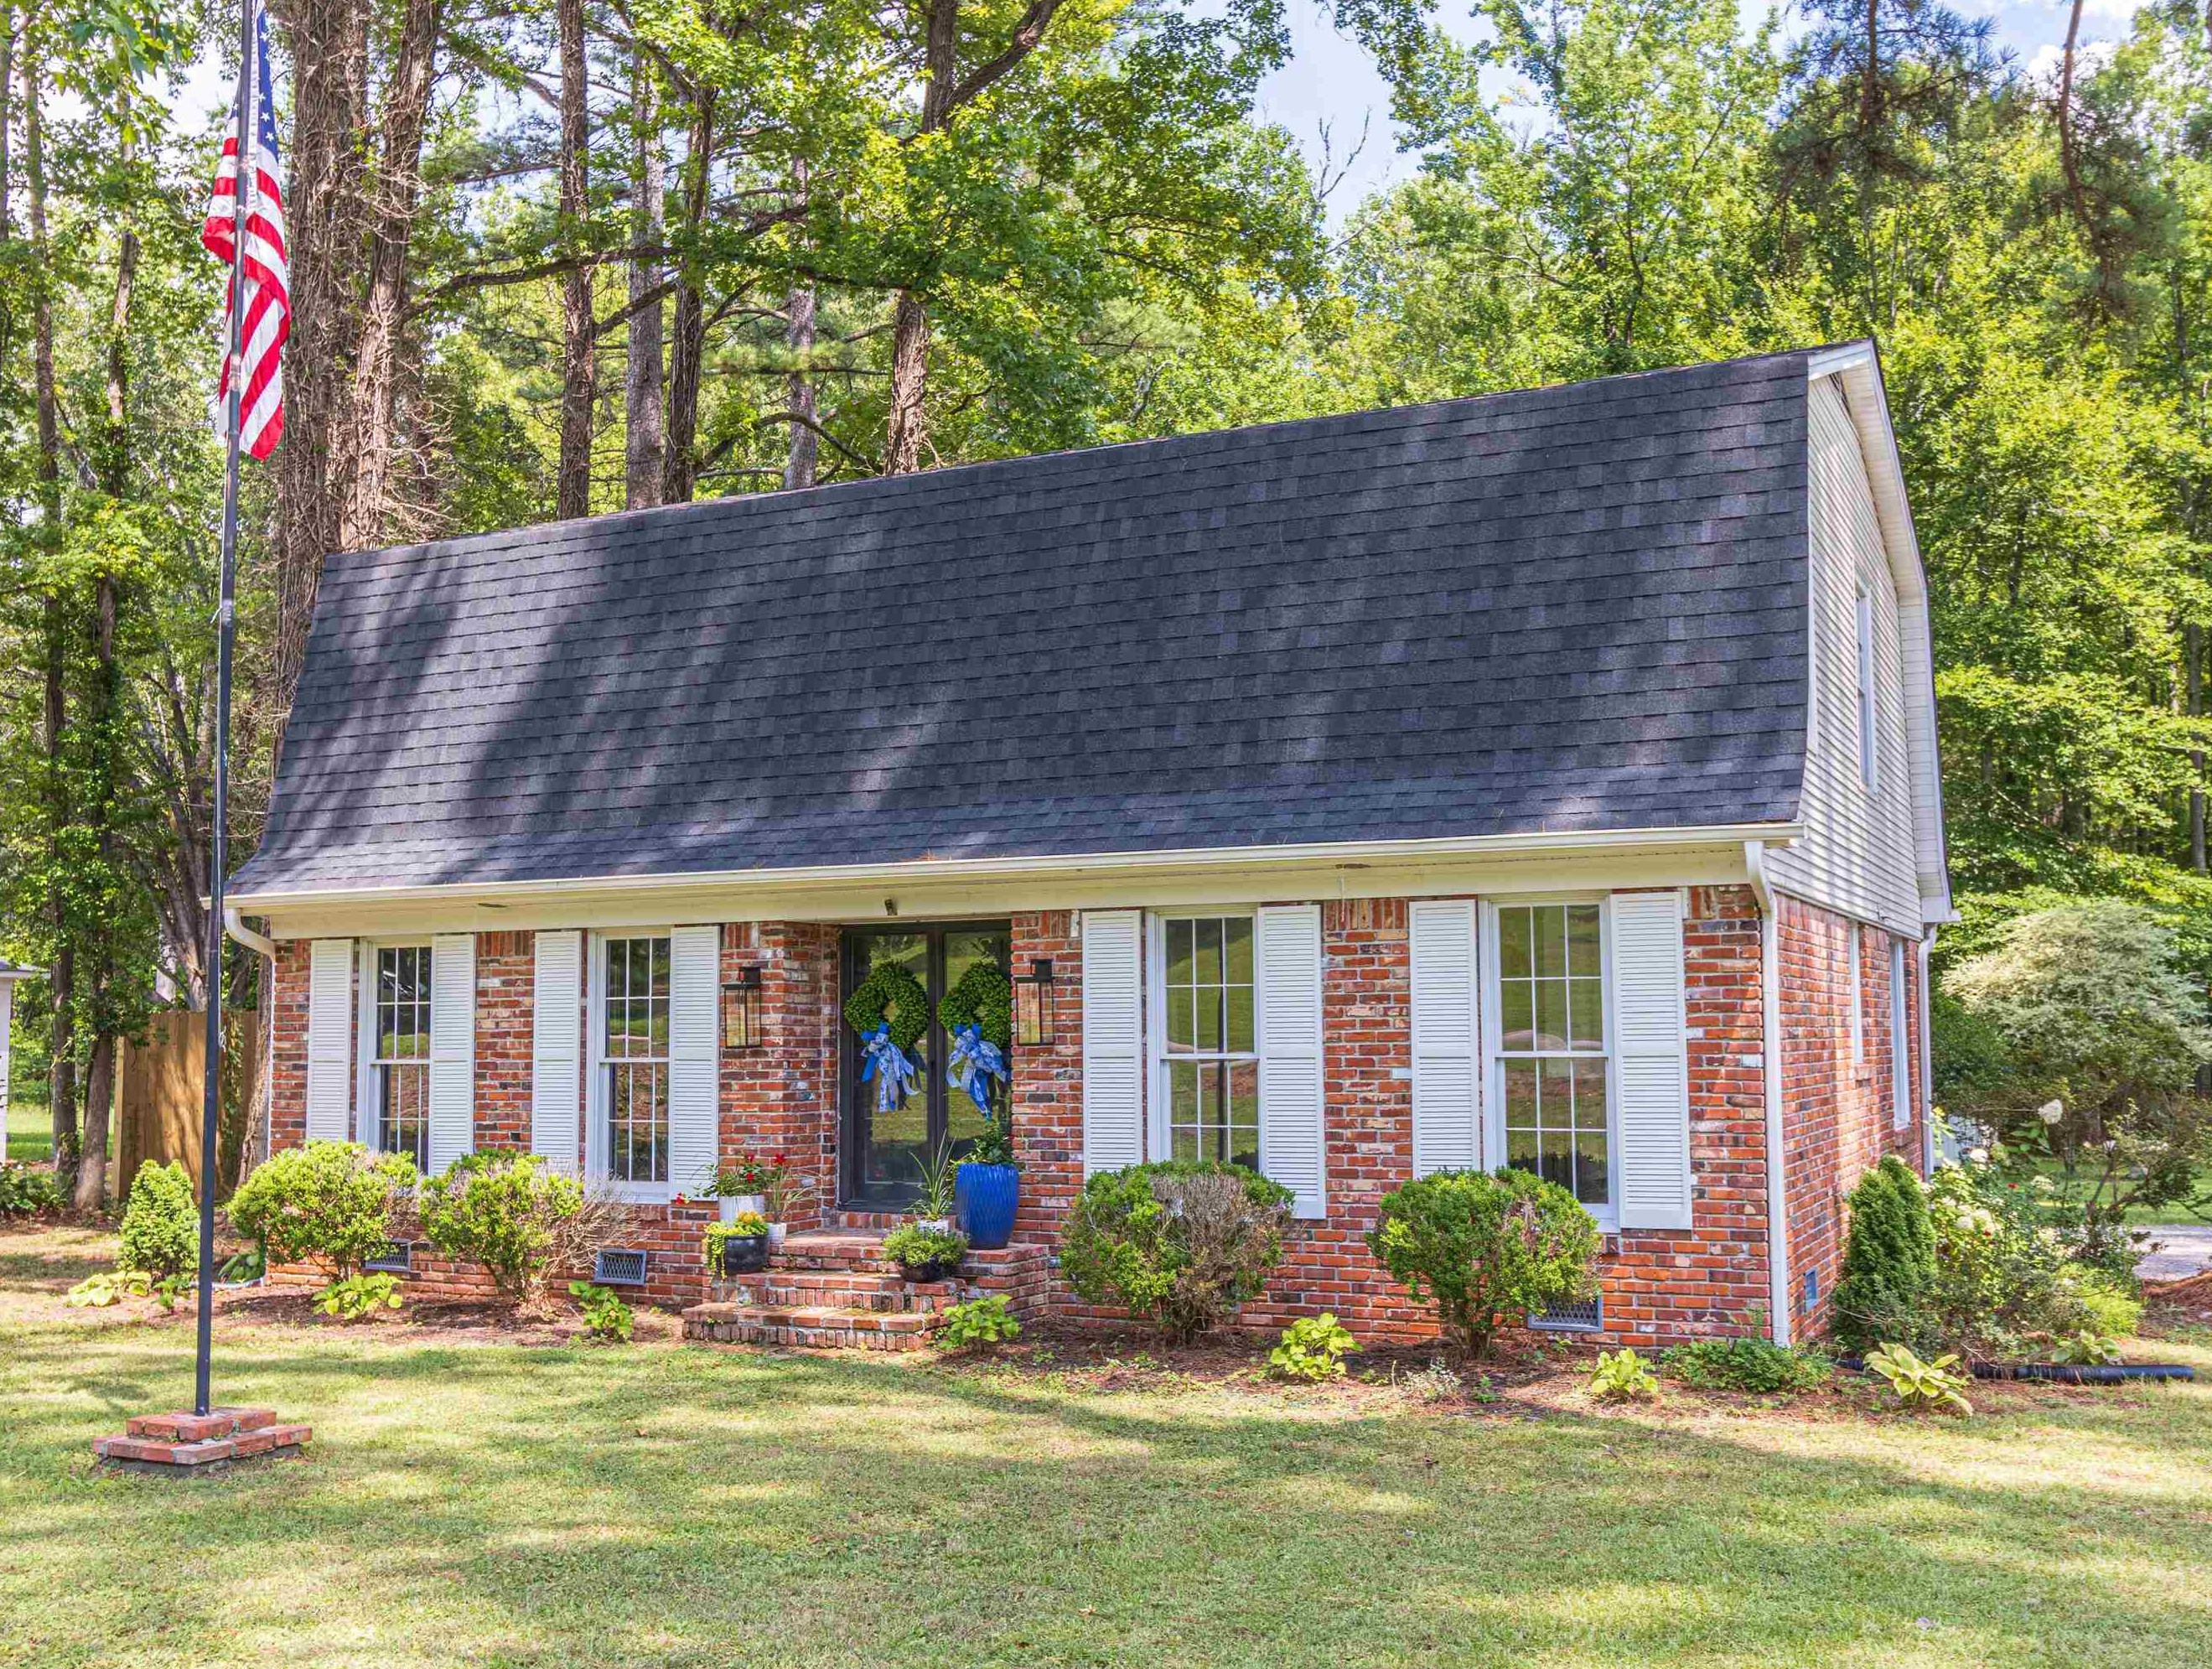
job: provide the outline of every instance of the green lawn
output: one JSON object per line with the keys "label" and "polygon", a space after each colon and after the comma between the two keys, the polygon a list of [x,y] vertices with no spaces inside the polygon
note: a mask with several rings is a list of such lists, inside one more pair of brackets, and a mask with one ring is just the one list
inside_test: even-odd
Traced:
{"label": "green lawn", "polygon": [[7,1109],[5,1156],[13,1160],[42,1161],[51,1159],[52,1148],[51,1114],[45,1099],[27,1099],[20,1095],[10,1100]]}
{"label": "green lawn", "polygon": [[[268,1403],[316,1428],[311,1457],[207,1480],[92,1474],[88,1445],[131,1415],[189,1401],[189,1324],[62,1312],[53,1295],[103,1257],[112,1240],[66,1230],[0,1237],[0,1638],[14,1662],[63,1665],[1497,1665],[2077,1666],[2200,1660],[2212,1629],[2212,1387],[2013,1394],[2008,1411],[1959,1422],[1871,1416],[1845,1399],[1806,1416],[1672,1398],[1654,1415],[1505,1404],[1433,1413],[1360,1388],[1284,1394],[1152,1371],[1058,1374],[731,1352],[653,1343],[618,1349],[420,1342],[403,1325],[359,1331],[226,1323],[219,1339],[219,1398]],[[2212,1338],[2160,1348],[2212,1370]]]}

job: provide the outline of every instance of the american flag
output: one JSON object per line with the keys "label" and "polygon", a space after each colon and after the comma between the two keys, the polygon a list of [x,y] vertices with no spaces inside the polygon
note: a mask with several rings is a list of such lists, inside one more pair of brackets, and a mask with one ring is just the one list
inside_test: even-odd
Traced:
{"label": "american flag", "polygon": [[[254,17],[258,82],[254,185],[247,224],[243,267],[246,290],[241,340],[241,362],[245,369],[240,418],[240,444],[255,459],[266,459],[282,439],[283,426],[280,355],[292,320],[265,9],[256,0]],[[238,150],[234,108],[231,136],[226,138],[201,241],[206,248],[228,264],[237,260],[234,234],[238,217]],[[221,390],[226,410],[233,366],[225,361]]]}

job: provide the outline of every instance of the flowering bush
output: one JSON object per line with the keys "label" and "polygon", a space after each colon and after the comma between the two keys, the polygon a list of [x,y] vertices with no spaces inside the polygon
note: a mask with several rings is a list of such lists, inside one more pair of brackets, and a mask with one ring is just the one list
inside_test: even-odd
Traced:
{"label": "flowering bush", "polygon": [[585,1210],[585,1194],[580,1183],[554,1170],[538,1155],[500,1151],[466,1154],[422,1186],[421,1209],[424,1233],[443,1255],[482,1264],[503,1297],[518,1301],[538,1298],[562,1246],[563,1225]]}

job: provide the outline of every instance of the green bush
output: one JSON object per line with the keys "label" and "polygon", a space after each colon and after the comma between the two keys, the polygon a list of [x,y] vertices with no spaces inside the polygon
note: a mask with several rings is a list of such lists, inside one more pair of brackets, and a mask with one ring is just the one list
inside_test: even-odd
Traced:
{"label": "green bush", "polygon": [[1823,1352],[1784,1347],[1765,1338],[1749,1337],[1698,1339],[1666,1349],[1660,1357],[1666,1374],[1692,1388],[1765,1393],[1801,1392],[1826,1383],[1832,1375],[1832,1363]]}
{"label": "green bush", "polygon": [[907,1269],[920,1269],[935,1264],[957,1267],[964,1257],[969,1243],[966,1236],[956,1231],[932,1229],[908,1223],[889,1233],[882,1244],[884,1257]]}
{"label": "green bush", "polygon": [[949,1349],[971,1349],[1018,1338],[1022,1330],[1020,1321],[1012,1314],[1010,1295],[997,1293],[952,1306],[944,1312],[944,1322],[935,1339],[939,1345]]}
{"label": "green bush", "polygon": [[195,1192],[190,1174],[180,1161],[166,1164],[142,1163],[136,1174],[120,1226],[118,1267],[144,1271],[158,1278],[195,1271],[198,1264],[198,1239]]}
{"label": "green bush", "polygon": [[617,1290],[580,1280],[570,1283],[568,1291],[578,1300],[587,1331],[592,1336],[612,1342],[626,1343],[633,1337],[634,1313]]}
{"label": "green bush", "polygon": [[1833,1297],[1835,1337],[1848,1349],[1863,1352],[1885,1338],[1925,1342],[1933,1325],[1930,1310],[1936,1275],[1936,1244],[1923,1191],[1917,1177],[1893,1154],[1864,1174],[1848,1198],[1850,1222],[1841,1273]]}
{"label": "green bush", "polygon": [[1358,1349],[1354,1336],[1340,1325],[1335,1314],[1325,1312],[1316,1316],[1299,1318],[1284,1330],[1279,1343],[1269,1353],[1270,1369],[1285,1378],[1317,1383],[1345,1374],[1344,1356]]}
{"label": "green bush", "polygon": [[1120,1306],[1181,1342],[1197,1337],[1264,1290],[1266,1277],[1279,1261],[1292,1198],[1289,1191],[1245,1167],[1215,1162],[1175,1161],[1133,1166],[1091,1177],[1067,1219],[1060,1248],[1063,1270],[1074,1290],[1090,1302]]}
{"label": "green bush", "polygon": [[1905,1407],[1917,1410],[1942,1410],[1971,1415],[1973,1407],[1964,1394],[1972,1383],[1966,1374],[1957,1371],[1959,1358],[1955,1354],[1945,1354],[1931,1361],[1924,1361],[1903,1343],[1886,1343],[1869,1352],[1864,1362],[1868,1371],[1887,1380]]}
{"label": "green bush", "polygon": [[390,1273],[356,1274],[331,1282],[314,1302],[324,1313],[347,1322],[366,1319],[382,1309],[398,1310],[402,1305],[399,1278]]}
{"label": "green bush", "polygon": [[52,1171],[33,1167],[20,1161],[0,1160],[0,1219],[62,1211],[67,1203]]}
{"label": "green bush", "polygon": [[580,1183],[551,1168],[541,1156],[500,1149],[464,1155],[422,1186],[419,1207],[424,1236],[446,1257],[476,1262],[487,1271],[502,1297],[516,1302],[538,1296],[561,1243],[564,1224],[584,1210],[584,1193]]}
{"label": "green bush", "polygon": [[318,1141],[275,1153],[238,1188],[227,1207],[230,1221],[239,1234],[262,1243],[272,1264],[321,1261],[340,1281],[357,1272],[362,1264],[382,1252],[392,1240],[391,1219],[395,1199],[414,1185],[416,1173],[406,1156],[374,1154],[359,1143]]}
{"label": "green bush", "polygon": [[1382,1197],[1380,1225],[1366,1237],[1368,1247],[1417,1301],[1434,1301],[1444,1331],[1470,1360],[1481,1356],[1500,1325],[1589,1296],[1600,1240],[1596,1223],[1567,1191],[1522,1170],[1502,1168],[1494,1173],[1445,1170],[1406,1184]]}
{"label": "green bush", "polygon": [[1601,1353],[1587,1387],[1601,1401],[1649,1400],[1658,1396],[1659,1379],[1633,1349],[1625,1348],[1616,1353]]}

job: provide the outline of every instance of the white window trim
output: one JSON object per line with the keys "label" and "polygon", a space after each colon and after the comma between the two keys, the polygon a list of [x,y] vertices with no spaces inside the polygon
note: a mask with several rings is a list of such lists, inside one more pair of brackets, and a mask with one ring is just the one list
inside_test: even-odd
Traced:
{"label": "white window trim", "polygon": [[1481,898],[1477,974],[1480,984],[1480,1025],[1479,1072],[1481,1169],[1493,1170],[1505,1164],[1508,1149],[1504,1130],[1504,1057],[1501,1040],[1500,956],[1498,914],[1499,907],[1594,904],[1599,906],[1601,964],[1604,1010],[1603,1058],[1606,1063],[1609,1199],[1601,1206],[1584,1205],[1604,1234],[1620,1233],[1620,1169],[1624,1151],[1621,1127],[1611,898],[1606,892],[1508,894]]}
{"label": "white window trim", "polygon": [[640,1183],[618,1180],[609,1176],[607,1105],[605,983],[606,945],[611,939],[672,938],[672,925],[596,930],[589,935],[585,1097],[586,1140],[586,1177],[618,1200],[638,1204],[666,1204],[673,1199],[677,1191],[673,1178],[664,1183]]}
{"label": "white window trim", "polygon": [[1864,1016],[1865,1000],[1862,925],[1855,920],[1847,922],[1847,976],[1850,1005],[1849,1027],[1851,1060],[1854,1067],[1863,1069],[1867,1063]]}
{"label": "white window trim", "polygon": [[[393,936],[358,941],[356,1007],[356,1054],[354,1126],[356,1140],[374,1153],[382,1152],[381,1105],[377,1088],[377,984],[380,952],[388,949],[419,948],[430,955],[433,970],[436,964],[431,935],[423,934]],[[431,1004],[432,1045],[435,1047],[435,1003]],[[427,1075],[431,1057],[426,1054],[422,1063]]]}
{"label": "white window trim", "polygon": [[1876,744],[1876,692],[1874,647],[1875,616],[1873,595],[1863,581],[1860,582],[1856,594],[1855,623],[1858,668],[1857,724],[1858,762],[1863,787],[1869,793],[1879,791],[1878,751]]}
{"label": "white window trim", "polygon": [[[1171,919],[1238,917],[1252,921],[1254,935],[1254,1049],[1250,1057],[1255,1064],[1264,1059],[1264,1030],[1262,981],[1258,978],[1257,911],[1255,906],[1190,905],[1146,911],[1143,1004],[1146,1041],[1146,1158],[1148,1162],[1164,1162],[1173,1156],[1165,1030],[1165,923]],[[1262,1154],[1267,1114],[1265,1097],[1260,1096],[1260,1128]]]}

